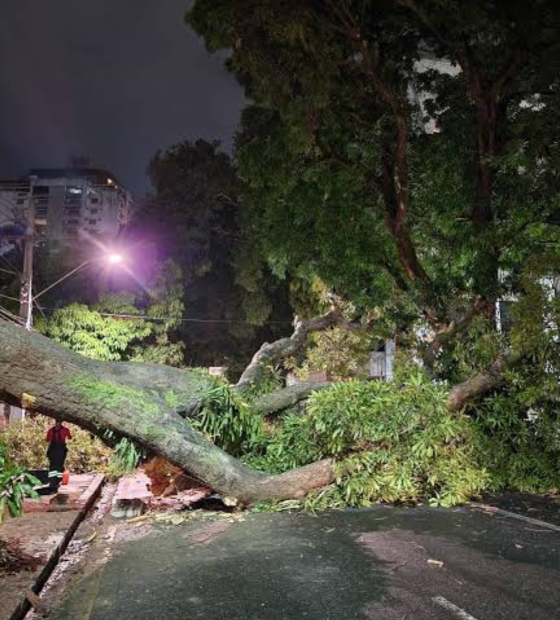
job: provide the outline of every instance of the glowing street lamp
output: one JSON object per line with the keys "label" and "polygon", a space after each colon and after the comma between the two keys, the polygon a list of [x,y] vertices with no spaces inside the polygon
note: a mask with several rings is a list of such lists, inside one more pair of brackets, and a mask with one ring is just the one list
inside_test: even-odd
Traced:
{"label": "glowing street lamp", "polygon": [[[111,265],[123,264],[124,258],[120,253],[109,253],[99,257],[98,257],[85,261],[75,268],[41,291],[32,297],[34,302],[62,282],[77,272],[94,263],[99,262],[105,262]],[[31,325],[25,326],[30,330]]]}
{"label": "glowing street lamp", "polygon": [[122,263],[124,259],[122,255],[117,253],[110,253],[106,258],[109,263],[113,265]]}

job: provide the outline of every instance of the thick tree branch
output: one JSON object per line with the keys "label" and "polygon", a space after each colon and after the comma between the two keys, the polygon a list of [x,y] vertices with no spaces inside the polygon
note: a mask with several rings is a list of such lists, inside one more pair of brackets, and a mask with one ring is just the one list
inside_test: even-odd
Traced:
{"label": "thick tree branch", "polygon": [[386,150],[382,164],[382,171],[380,182],[385,205],[384,214],[386,226],[396,243],[400,264],[410,281],[419,281],[425,285],[429,285],[429,279],[427,274],[420,263],[406,223],[406,210],[405,205],[406,193],[398,190],[395,183],[395,164],[394,157]]}
{"label": "thick tree branch", "polygon": [[408,168],[407,155],[408,133],[406,111],[406,105],[390,83],[383,77],[381,69],[371,52],[368,41],[365,39],[359,23],[345,2],[338,2],[334,0],[325,0],[325,3],[330,9],[351,42],[359,45],[361,56],[360,69],[372,85],[379,96],[391,109],[395,125],[395,143],[391,150],[390,181],[386,177],[387,169],[383,173],[384,180],[382,186],[385,202],[385,220],[388,228],[396,243],[400,263],[409,281],[420,281],[424,286],[428,285],[428,277],[419,260],[406,221],[406,214],[408,199]]}
{"label": "thick tree branch", "polygon": [[305,383],[291,386],[284,389],[263,395],[259,397],[251,402],[251,411],[258,415],[265,416],[280,412],[308,398],[313,392],[322,390],[331,386],[332,382],[328,382]]}
{"label": "thick tree branch", "polygon": [[200,481],[224,495],[236,497],[243,503],[276,499],[300,498],[312,489],[327,485],[334,480],[332,463],[328,459],[275,477],[250,468],[220,449],[191,427],[176,411],[190,407],[204,397],[211,385],[211,379],[202,373],[146,364],[118,364],[93,361],[61,347],[45,337],[0,320],[0,394],[5,394],[13,401],[25,400],[29,407],[56,418],[69,421],[100,435],[107,429],[131,439],[153,452],[166,458]]}
{"label": "thick tree branch", "polygon": [[255,354],[251,362],[243,372],[236,386],[237,389],[245,389],[259,384],[266,375],[269,368],[274,367],[283,360],[297,353],[306,345],[308,336],[312,332],[321,331],[337,325],[350,329],[357,329],[358,325],[346,322],[338,309],[334,309],[321,317],[310,319],[300,319],[296,317],[294,324],[294,333],[289,337],[283,338],[271,343],[265,343]]}
{"label": "thick tree branch", "polygon": [[503,373],[506,368],[506,362],[503,358],[499,358],[492,366],[489,371],[477,374],[463,383],[456,385],[450,392],[447,399],[447,408],[453,412],[460,412],[467,404],[494,389],[498,388],[504,382]]}
{"label": "thick tree branch", "polygon": [[424,352],[424,360],[429,368],[433,368],[436,360],[439,353],[445,346],[448,343],[459,334],[467,330],[471,323],[474,317],[488,310],[488,302],[480,297],[471,306],[468,310],[436,332],[433,339]]}

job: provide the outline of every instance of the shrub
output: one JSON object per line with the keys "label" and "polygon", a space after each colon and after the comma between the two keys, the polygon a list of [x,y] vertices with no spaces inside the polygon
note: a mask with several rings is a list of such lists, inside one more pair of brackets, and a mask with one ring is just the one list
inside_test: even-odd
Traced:
{"label": "shrub", "polygon": [[21,515],[23,506],[23,500],[25,496],[37,497],[33,487],[40,483],[36,478],[26,473],[24,469],[10,458],[6,447],[0,442],[0,525],[3,521],[7,510],[13,518]]}
{"label": "shrub", "polygon": [[[42,469],[48,466],[46,454],[47,447],[46,434],[53,421],[47,417],[38,415],[38,416],[13,423],[0,432],[0,440],[5,446],[9,457],[26,469]],[[78,473],[105,470],[112,456],[112,450],[105,445],[102,441],[94,437],[88,432],[73,425],[68,425],[73,437],[69,445],[69,450],[66,465],[71,472]]]}
{"label": "shrub", "polygon": [[544,493],[560,489],[560,422],[556,407],[539,399],[530,405],[526,400],[528,393],[524,390],[508,390],[485,400],[474,412],[476,423],[482,435],[481,451],[486,461],[486,465],[491,474],[491,488],[496,491],[509,490],[525,492]]}
{"label": "shrub", "polygon": [[309,400],[306,417],[292,413],[286,416],[281,426],[273,429],[260,441],[260,453],[246,458],[253,465],[276,472],[307,464],[321,458],[332,457],[336,460],[337,481],[334,485],[310,496],[306,502],[310,507],[345,506],[366,506],[377,501],[419,502],[427,499],[433,505],[450,506],[462,503],[486,489],[489,483],[489,476],[482,463],[481,454],[482,436],[475,423],[467,416],[450,414],[445,407],[447,389],[429,382],[421,371],[416,371],[405,380],[391,383],[353,381],[335,384],[329,389],[314,393]]}
{"label": "shrub", "polygon": [[349,330],[338,327],[334,327],[325,331],[315,332],[310,335],[310,343],[305,353],[305,357],[299,365],[295,359],[288,360],[285,365],[301,379],[306,380],[310,371],[325,371],[335,380],[350,378],[365,378],[368,374],[368,364],[372,353],[382,341],[378,334],[373,334],[364,329]]}
{"label": "shrub", "polygon": [[223,379],[216,377],[214,387],[204,395],[204,405],[201,412],[191,420],[192,425],[205,434],[221,448],[234,455],[239,455],[246,451],[251,449],[260,432],[261,426],[261,420],[252,414],[246,402],[235,393],[232,386]]}

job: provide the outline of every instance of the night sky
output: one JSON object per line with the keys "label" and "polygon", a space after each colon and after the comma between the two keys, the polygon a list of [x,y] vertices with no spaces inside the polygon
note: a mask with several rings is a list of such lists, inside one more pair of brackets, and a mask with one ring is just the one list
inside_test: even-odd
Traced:
{"label": "night sky", "polygon": [[208,55],[202,41],[182,22],[189,0],[2,0],[0,11],[0,178],[24,173],[31,167],[66,166],[73,155],[91,157],[92,164],[109,169],[139,197],[150,187],[145,172],[149,160],[156,150],[186,139],[219,139],[228,147],[236,127],[243,102],[242,90],[223,67],[223,58]]}

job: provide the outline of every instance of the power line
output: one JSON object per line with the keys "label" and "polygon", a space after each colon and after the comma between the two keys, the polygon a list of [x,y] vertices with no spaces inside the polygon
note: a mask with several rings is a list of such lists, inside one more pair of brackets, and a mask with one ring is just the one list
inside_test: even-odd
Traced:
{"label": "power line", "polygon": [[[247,321],[240,320],[218,319],[203,319],[189,318],[163,317],[155,317],[147,315],[105,313],[101,312],[100,315],[107,317],[132,319],[164,321],[203,323],[236,324],[246,324],[256,326],[258,326]],[[292,324],[292,321],[267,321],[262,324]]]}
{"label": "power line", "polygon": [[0,297],[3,298],[15,301],[20,301],[19,298],[14,297],[2,294],[0,294]]}
{"label": "power line", "polygon": [[[248,321],[223,319],[206,319],[188,318],[166,317],[157,317],[146,315],[123,313],[119,313],[99,312],[98,314],[103,317],[137,320],[170,321],[181,323],[223,324],[244,324],[258,327],[262,325],[292,325],[292,321],[265,321],[264,323],[257,325]],[[51,308],[37,305],[44,310],[59,310],[62,308]]]}

